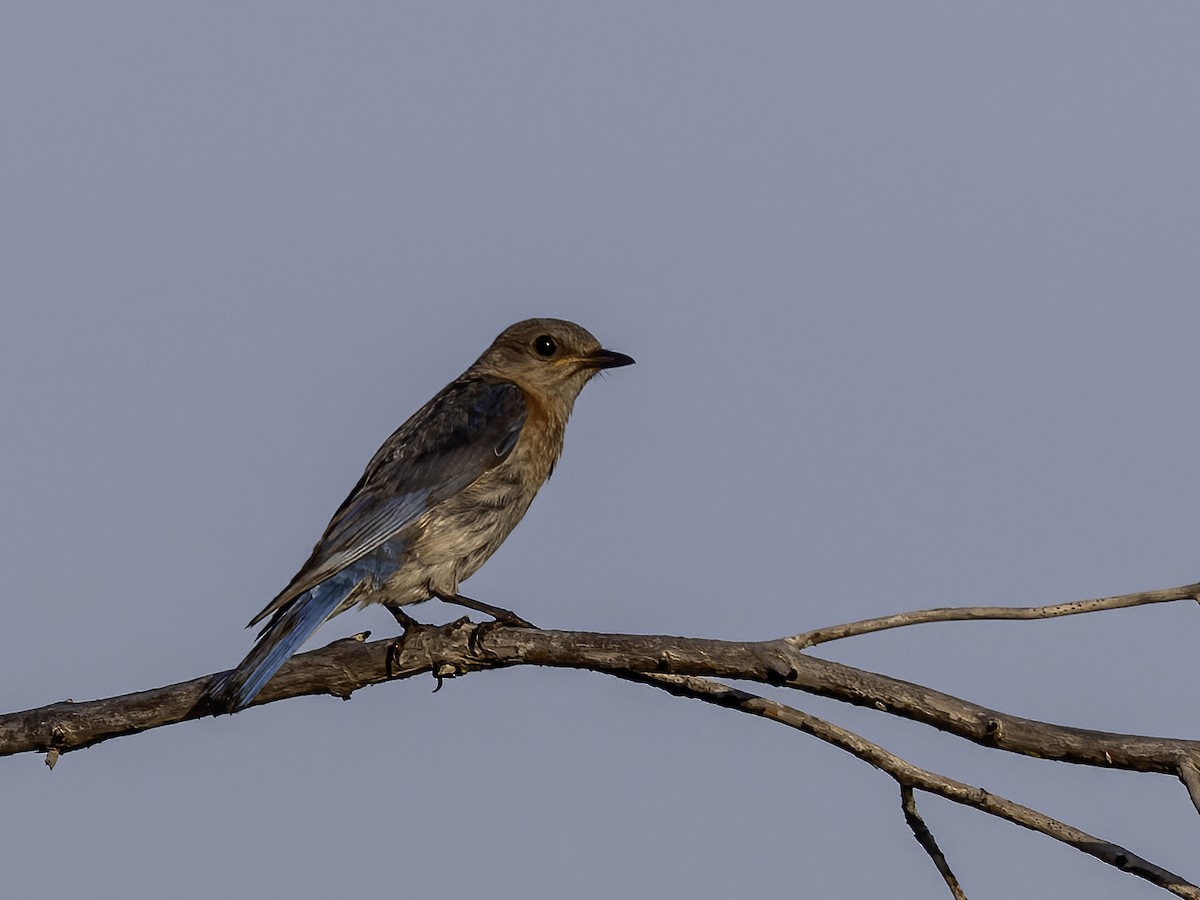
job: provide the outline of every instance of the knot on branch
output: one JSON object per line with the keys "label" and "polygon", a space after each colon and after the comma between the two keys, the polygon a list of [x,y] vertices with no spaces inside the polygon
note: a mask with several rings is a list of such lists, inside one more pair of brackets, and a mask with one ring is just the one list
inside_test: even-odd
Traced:
{"label": "knot on branch", "polygon": [[799,673],[787,650],[780,650],[769,655],[765,661],[764,680],[774,686],[782,686],[795,681],[798,677]]}
{"label": "knot on branch", "polygon": [[1003,722],[1001,719],[992,717],[986,720],[984,730],[984,735],[991,744],[996,745],[1003,741],[1005,736]]}

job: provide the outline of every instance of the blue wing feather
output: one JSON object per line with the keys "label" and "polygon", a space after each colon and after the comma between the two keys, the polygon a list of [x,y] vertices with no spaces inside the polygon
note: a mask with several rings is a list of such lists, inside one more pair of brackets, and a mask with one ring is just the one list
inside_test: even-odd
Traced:
{"label": "blue wing feather", "polygon": [[250,624],[255,625],[293,599],[368,553],[418,519],[424,512],[468,486],[485,472],[503,461],[516,443],[527,416],[523,391],[513,383],[487,378],[454,381],[400,427],[377,452],[359,482],[335,514],[307,562],[288,585]]}
{"label": "blue wing feather", "polygon": [[375,455],[358,484],[339,508],[309,559],[285,589],[250,624],[270,618],[249,656],[211,692],[232,712],[247,705],[289,656],[366,581],[381,584],[403,564],[404,539],[399,535],[430,509],[457,493],[505,459],[515,445],[527,416],[523,393],[515,384],[488,378],[457,379],[395,431]]}

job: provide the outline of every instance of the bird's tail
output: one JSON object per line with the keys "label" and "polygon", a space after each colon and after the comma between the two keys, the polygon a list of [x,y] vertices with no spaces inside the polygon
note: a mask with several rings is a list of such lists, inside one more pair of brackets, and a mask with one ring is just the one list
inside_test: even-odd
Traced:
{"label": "bird's tail", "polygon": [[353,581],[334,577],[301,594],[279,611],[261,633],[253,649],[238,666],[215,683],[208,691],[208,696],[217,710],[232,713],[247,707],[285,661],[332,615],[357,586]]}

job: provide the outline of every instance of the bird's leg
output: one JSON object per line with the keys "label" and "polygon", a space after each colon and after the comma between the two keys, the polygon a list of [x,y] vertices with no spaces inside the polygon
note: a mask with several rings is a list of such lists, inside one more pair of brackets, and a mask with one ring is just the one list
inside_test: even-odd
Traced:
{"label": "bird's leg", "polygon": [[422,624],[404,612],[401,606],[397,605],[389,605],[385,604],[385,608],[391,613],[397,622],[406,633],[411,629],[422,627]]}
{"label": "bird's leg", "polygon": [[435,597],[443,602],[460,606],[480,612],[490,616],[498,623],[510,627],[536,629],[536,626],[508,610],[466,597],[460,594],[449,594],[435,593]]}

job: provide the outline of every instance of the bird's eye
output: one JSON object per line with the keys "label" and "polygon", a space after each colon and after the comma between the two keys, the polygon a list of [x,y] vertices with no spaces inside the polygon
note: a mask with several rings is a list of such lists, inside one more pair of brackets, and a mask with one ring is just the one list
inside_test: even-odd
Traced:
{"label": "bird's eye", "polygon": [[550,357],[556,352],[557,346],[555,341],[550,335],[541,335],[534,340],[534,350],[541,356],[546,357]]}

